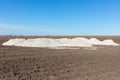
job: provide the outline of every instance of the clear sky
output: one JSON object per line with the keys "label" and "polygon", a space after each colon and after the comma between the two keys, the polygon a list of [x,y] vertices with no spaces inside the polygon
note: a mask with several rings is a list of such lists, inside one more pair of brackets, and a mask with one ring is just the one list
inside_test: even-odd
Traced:
{"label": "clear sky", "polygon": [[120,35],[120,0],[0,0],[0,35]]}

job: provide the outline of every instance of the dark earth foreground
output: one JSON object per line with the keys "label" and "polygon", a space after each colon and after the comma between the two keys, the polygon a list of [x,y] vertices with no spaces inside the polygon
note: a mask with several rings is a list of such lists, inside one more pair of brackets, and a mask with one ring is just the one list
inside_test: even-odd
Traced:
{"label": "dark earth foreground", "polygon": [[[32,37],[14,36],[1,36],[0,39],[0,80],[120,80],[120,47],[104,46],[100,46],[99,45],[98,50],[91,50],[86,48],[74,49],[57,49],[37,48],[31,48],[8,46],[2,46],[1,44],[11,38],[38,38],[36,37],[30,36]],[[106,39],[113,39],[115,42],[120,43],[120,36],[96,36],[97,38],[101,40]],[[62,38],[63,36],[59,37],[52,37],[55,38]],[[72,38],[76,36],[70,37],[69,35],[69,38]],[[91,38],[89,37],[85,36],[88,38]]]}

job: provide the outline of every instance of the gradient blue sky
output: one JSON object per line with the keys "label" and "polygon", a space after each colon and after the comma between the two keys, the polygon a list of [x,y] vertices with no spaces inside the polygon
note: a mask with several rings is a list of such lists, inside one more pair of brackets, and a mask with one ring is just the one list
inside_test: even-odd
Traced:
{"label": "gradient blue sky", "polygon": [[120,35],[120,0],[0,0],[0,35]]}

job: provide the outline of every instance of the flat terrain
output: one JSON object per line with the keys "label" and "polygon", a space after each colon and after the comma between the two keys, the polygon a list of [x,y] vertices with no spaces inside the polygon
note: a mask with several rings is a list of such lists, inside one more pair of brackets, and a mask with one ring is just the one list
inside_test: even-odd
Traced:
{"label": "flat terrain", "polygon": [[[8,46],[2,46],[1,44],[11,38],[36,38],[39,36],[33,37],[34,36],[29,37],[25,37],[21,36],[17,37],[18,36],[1,36],[0,39],[0,80],[120,80],[120,47],[116,47],[108,46],[110,47],[104,46],[100,46],[99,45],[98,50],[92,50],[88,48],[72,49],[56,49],[38,48],[31,48]],[[120,43],[120,37],[118,36],[94,36],[97,38],[101,40],[106,39],[113,39],[115,42]],[[58,37],[56,36],[51,38],[63,38],[64,36]],[[65,36],[65,37],[72,38],[76,36],[71,37],[69,36]],[[86,36],[84,37],[91,38],[87,36]]]}

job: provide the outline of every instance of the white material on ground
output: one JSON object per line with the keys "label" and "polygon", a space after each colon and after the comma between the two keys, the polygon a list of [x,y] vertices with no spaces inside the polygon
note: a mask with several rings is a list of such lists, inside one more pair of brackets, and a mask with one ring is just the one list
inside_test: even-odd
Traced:
{"label": "white material on ground", "polygon": [[92,38],[88,40],[90,44],[95,45],[101,45],[102,43],[103,42],[95,38]]}
{"label": "white material on ground", "polygon": [[117,46],[120,45],[116,43],[111,39],[109,39],[101,41],[95,38],[92,38],[88,40],[90,44],[95,45],[109,45],[113,46]]}
{"label": "white material on ground", "polygon": [[102,41],[102,45],[116,45],[116,46],[120,44],[115,43],[113,40],[109,39]]}
{"label": "white material on ground", "polygon": [[70,47],[92,47],[94,45],[107,45],[116,46],[120,45],[114,42],[114,41],[110,39],[102,41],[99,40],[95,38],[87,39],[88,38],[84,38],[78,37],[80,38],[75,38],[71,39],[67,38],[56,39],[48,38],[43,38],[29,39],[16,39],[18,38],[14,39],[11,39],[8,41],[2,44],[3,45],[15,46],[30,47],[63,47],[61,46]]}

